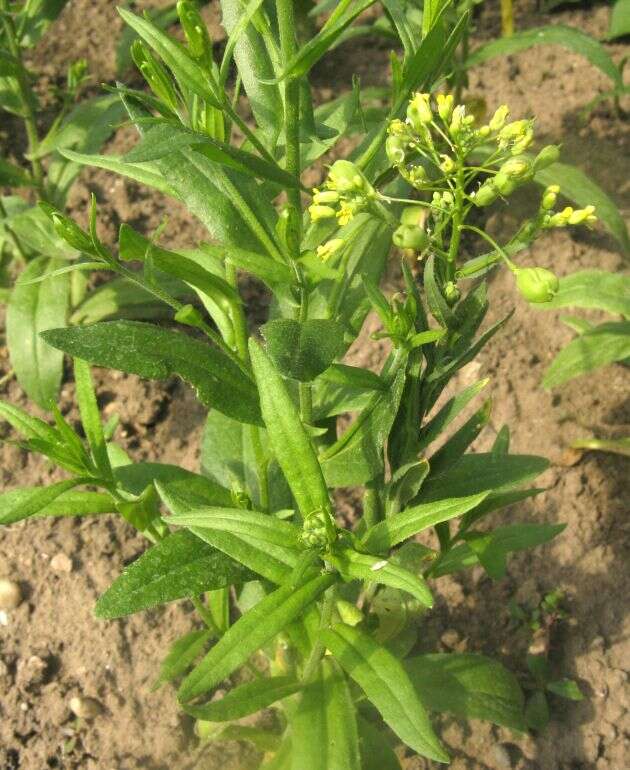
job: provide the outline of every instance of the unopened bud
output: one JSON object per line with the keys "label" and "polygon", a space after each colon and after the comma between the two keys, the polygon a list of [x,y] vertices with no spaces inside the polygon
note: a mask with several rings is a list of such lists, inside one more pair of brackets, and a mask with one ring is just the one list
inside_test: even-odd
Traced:
{"label": "unopened bud", "polygon": [[534,161],[534,166],[537,171],[546,168],[554,163],[559,159],[560,153],[559,147],[556,145],[547,145],[539,152]]}
{"label": "unopened bud", "polygon": [[176,110],[178,105],[175,89],[167,72],[154,56],[146,45],[140,40],[135,40],[131,47],[131,52],[132,58],[137,67],[156,96],[162,101],[172,110]]}
{"label": "unopened bud", "polygon": [[329,206],[321,205],[312,205],[308,208],[312,223],[320,220],[333,218],[336,214],[335,210]]}
{"label": "unopened bud", "polygon": [[422,131],[423,127],[431,123],[433,119],[433,115],[430,105],[430,94],[424,93],[415,93],[409,104],[407,110],[407,119],[409,123],[415,131]]}
{"label": "unopened bud", "polygon": [[485,207],[490,205],[496,201],[499,196],[499,192],[490,180],[479,188],[472,198],[474,204],[479,207]]}
{"label": "unopened bud", "polygon": [[180,0],[177,4],[177,12],[188,44],[188,48],[193,58],[208,63],[211,58],[212,44],[208,34],[207,28],[202,18],[196,5],[188,0]]}
{"label": "unopened bud", "polygon": [[593,217],[596,208],[592,205],[589,205],[583,209],[576,210],[572,212],[568,219],[568,225],[575,225],[582,224],[588,221],[595,221],[596,217]]}
{"label": "unopened bud", "polygon": [[459,105],[453,109],[451,121],[449,128],[449,132],[451,136],[456,137],[460,133],[463,123],[465,116],[465,108],[463,105]]}
{"label": "unopened bud", "polygon": [[455,283],[451,281],[446,283],[444,290],[444,294],[446,301],[449,306],[455,305],[459,300],[461,296],[461,292]]}
{"label": "unopened bud", "polygon": [[509,109],[507,105],[501,105],[495,112],[492,118],[489,123],[490,130],[494,132],[498,131],[502,129],[509,115]]}
{"label": "unopened bud", "polygon": [[313,199],[314,204],[321,205],[336,204],[339,200],[339,193],[333,190],[323,190],[325,191],[314,190]]}
{"label": "unopened bud", "polygon": [[500,194],[504,196],[508,196],[515,190],[518,185],[517,181],[511,178],[500,170],[495,176],[493,180],[493,184]]}
{"label": "unopened bud", "polygon": [[440,168],[445,174],[449,174],[453,172],[455,168],[455,163],[453,159],[449,156],[445,154],[441,154],[440,157],[441,157]]}
{"label": "unopened bud", "polygon": [[401,224],[396,230],[393,235],[393,242],[398,248],[405,249],[411,249],[415,251],[422,251],[429,243],[429,238],[424,228],[411,225]]}
{"label": "unopened bud", "polygon": [[439,93],[436,98],[437,104],[437,110],[440,117],[445,123],[449,123],[452,115],[454,103],[454,98],[452,94],[444,95]]}
{"label": "unopened bud", "polygon": [[363,621],[363,614],[356,605],[344,600],[338,600],[336,603],[336,609],[343,623],[351,626],[355,626]]}
{"label": "unopened bud", "polygon": [[408,171],[407,178],[411,185],[417,188],[422,187],[426,183],[427,179],[427,175],[426,171],[424,167],[420,165],[415,165]]}
{"label": "unopened bud", "polygon": [[505,162],[501,167],[499,172],[504,174],[511,179],[522,179],[532,172],[532,165],[530,159],[524,156],[516,156]]}
{"label": "unopened bud", "polygon": [[52,223],[56,233],[68,244],[79,251],[91,254],[95,254],[95,249],[91,237],[84,231],[70,218],[60,213],[56,212],[51,214]]}
{"label": "unopened bud", "polygon": [[338,238],[332,239],[317,247],[317,256],[324,262],[328,261],[344,244],[343,239]]}
{"label": "unopened bud", "polygon": [[531,268],[516,268],[515,273],[517,286],[521,294],[528,302],[536,304],[548,302],[554,297],[558,290],[559,286],[559,281],[556,275],[551,271],[545,268],[539,267]]}
{"label": "unopened bud", "polygon": [[406,138],[400,135],[389,135],[386,140],[385,147],[388,160],[394,165],[400,165],[404,163],[408,142]]}
{"label": "unopened bud", "polygon": [[549,185],[545,190],[542,197],[541,202],[541,209],[548,211],[554,208],[556,204],[557,200],[557,196],[561,188],[557,185]]}

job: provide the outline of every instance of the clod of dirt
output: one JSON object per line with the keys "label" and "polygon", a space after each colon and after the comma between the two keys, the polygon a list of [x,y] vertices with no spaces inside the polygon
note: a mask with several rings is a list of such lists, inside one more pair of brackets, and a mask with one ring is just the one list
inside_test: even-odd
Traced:
{"label": "clod of dirt", "polygon": [[19,585],[15,582],[7,579],[0,579],[0,610],[12,610],[18,607],[22,600],[22,592]]}
{"label": "clod of dirt", "polygon": [[70,709],[76,717],[83,719],[93,719],[101,715],[104,710],[102,704],[97,700],[93,698],[77,696],[70,699],[69,704]]}
{"label": "clod of dirt", "polygon": [[18,687],[22,690],[31,690],[38,687],[45,681],[48,667],[47,662],[37,655],[32,655],[27,659],[18,661],[16,681]]}
{"label": "clod of dirt", "polygon": [[51,569],[56,572],[65,573],[71,573],[73,566],[72,560],[63,552],[59,552],[51,559],[50,564]]}

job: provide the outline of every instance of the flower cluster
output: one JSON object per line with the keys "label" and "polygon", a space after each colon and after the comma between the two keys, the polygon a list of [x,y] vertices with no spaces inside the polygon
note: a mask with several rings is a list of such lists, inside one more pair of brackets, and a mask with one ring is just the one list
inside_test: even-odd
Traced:
{"label": "flower cluster", "polygon": [[309,209],[311,221],[315,222],[325,219],[330,219],[335,217],[341,226],[348,224],[355,215],[366,208],[368,204],[375,196],[375,191],[362,173],[352,162],[345,160],[338,160],[331,166],[322,190],[314,189],[313,194],[313,202]]}

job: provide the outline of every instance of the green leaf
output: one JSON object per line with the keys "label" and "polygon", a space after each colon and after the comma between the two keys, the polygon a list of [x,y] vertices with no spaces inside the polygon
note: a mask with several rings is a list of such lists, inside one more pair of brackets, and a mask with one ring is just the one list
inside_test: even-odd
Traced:
{"label": "green leaf", "polygon": [[310,439],[303,426],[297,409],[290,397],[280,375],[267,355],[254,339],[250,339],[249,346],[253,369],[259,389],[261,409],[272,448],[303,516],[307,516],[317,510],[330,511],[330,501],[320,465]]}
{"label": "green leaf", "polygon": [[449,758],[435,734],[425,710],[404,668],[395,656],[368,636],[354,628],[343,624],[338,624],[322,632],[322,640],[347,673],[363,690],[368,698],[380,712],[384,720],[407,746],[421,755],[440,762],[448,762]]}
{"label": "green leaf", "polygon": [[[67,489],[39,508],[33,513],[26,513],[30,517],[68,517],[107,514],[116,512],[114,503],[110,495],[94,492],[75,491],[71,489]],[[10,490],[0,494],[0,525],[6,525],[25,518],[24,511],[33,510],[33,506],[41,503],[40,492],[50,487],[37,487]],[[19,519],[14,518],[19,515]]]}
{"label": "green leaf", "polygon": [[284,376],[304,382],[311,381],[328,368],[335,358],[341,355],[345,349],[342,326],[334,321],[322,319],[307,320],[303,322],[283,318],[270,321],[261,327],[261,332],[265,340],[267,353],[278,371]]}
{"label": "green leaf", "polygon": [[301,770],[361,770],[355,708],[345,677],[336,664],[327,658],[319,664],[317,674],[304,690],[290,718],[293,752],[293,768]]}
{"label": "green leaf", "polygon": [[630,34],[630,0],[616,0],[611,13],[608,35],[608,39],[613,39]]}
{"label": "green leaf", "polygon": [[383,560],[368,554],[364,554],[349,548],[334,551],[327,557],[338,570],[345,580],[358,580],[385,585],[405,591],[414,597],[423,605],[429,608],[433,606],[433,598],[429,589],[423,578],[387,560]]}
{"label": "green leaf", "polygon": [[439,287],[442,281],[437,279],[436,272],[435,256],[432,253],[425,263],[424,276],[424,286],[428,305],[431,312],[440,325],[446,328],[453,328],[456,324],[456,317],[445,299]]}
{"label": "green leaf", "polygon": [[550,713],[547,699],[543,691],[537,690],[531,695],[526,704],[525,713],[525,720],[529,728],[540,732],[546,728],[550,719]]}
{"label": "green leaf", "polygon": [[489,423],[491,412],[492,402],[488,399],[481,408],[475,413],[434,453],[430,457],[429,461],[432,474],[436,475],[452,466],[465,452],[480,433]]}
{"label": "green leaf", "polygon": [[598,368],[614,362],[623,361],[630,356],[630,321],[603,323],[585,332],[569,343],[556,357],[545,373],[543,380],[543,387],[548,388],[556,387],[574,378],[590,372]]}
{"label": "green leaf", "polygon": [[[61,383],[63,371],[63,354],[49,345],[40,336],[40,332],[56,327],[65,325],[69,301],[69,279],[68,274],[51,278],[47,282],[24,285],[16,285],[11,293],[7,309],[7,342],[12,366],[19,382],[29,397],[44,409],[49,409],[51,402],[55,400]],[[59,260],[41,256],[31,261],[22,273],[23,280],[30,280],[61,267],[63,263]]]}
{"label": "green leaf", "polygon": [[546,689],[551,692],[563,698],[575,701],[580,701],[584,699],[584,696],[576,682],[570,679],[566,678],[546,683]]}
{"label": "green leaf", "polygon": [[420,436],[419,449],[422,450],[432,443],[448,426],[468,404],[471,400],[477,396],[480,392],[489,383],[489,378],[486,378],[466,388],[458,394],[450,399],[426,425],[422,429]]}
{"label": "green leaf", "polygon": [[364,770],[401,770],[401,766],[399,760],[382,731],[363,718],[359,717],[358,724],[360,742],[361,766]]}
{"label": "green leaf", "polygon": [[32,47],[44,34],[52,22],[56,19],[67,4],[68,0],[31,0],[25,4],[20,15],[23,16],[23,25],[21,28],[22,37],[20,42],[27,47]]}
{"label": "green leaf", "polygon": [[219,700],[214,700],[200,706],[184,706],[184,710],[193,717],[206,721],[215,722],[223,722],[239,719],[267,708],[277,702],[300,691],[304,687],[303,683],[291,676],[275,676],[262,678],[239,686],[231,690]]}
{"label": "green leaf", "polygon": [[321,375],[322,380],[349,388],[364,390],[375,390],[382,391],[387,390],[387,384],[381,377],[370,370],[338,363],[333,363]]}
{"label": "green leaf", "polygon": [[0,525],[12,524],[35,515],[42,516],[57,515],[58,510],[68,510],[70,515],[79,515],[72,511],[83,510],[84,499],[78,502],[59,501],[60,496],[79,485],[89,483],[91,479],[81,478],[75,478],[61,481],[45,487],[24,488],[10,491],[0,495]]}
{"label": "green leaf", "polygon": [[[137,33],[130,27],[125,27],[119,37],[116,48],[116,72],[119,77],[125,76],[134,64],[130,54],[130,49],[133,43],[138,37]],[[151,20],[159,29],[165,29],[177,21],[178,17],[175,3],[162,8],[149,8],[144,12],[148,13]]]}
{"label": "green leaf", "polygon": [[64,157],[79,164],[103,169],[131,179],[139,183],[155,189],[164,194],[174,198],[181,198],[180,194],[176,187],[161,174],[156,164],[146,163],[142,164],[130,163],[114,155],[102,155],[76,152],[65,148],[61,153]]}
{"label": "green leaf", "polygon": [[183,682],[178,694],[181,701],[186,702],[206,692],[248,660],[250,655],[268,642],[304,612],[307,607],[335,582],[336,578],[333,574],[325,574],[311,579],[299,587],[290,583],[277,589],[244,615],[231,627]]}
{"label": "green leaf", "polygon": [[122,465],[115,468],[114,475],[117,482],[126,492],[135,495],[140,495],[150,484],[160,485],[163,489],[166,485],[172,495],[185,495],[190,505],[200,506],[205,505],[222,505],[229,506],[232,501],[230,491],[211,479],[205,477],[175,465],[145,462]]}
{"label": "green leaf", "polygon": [[435,476],[430,475],[421,488],[417,502],[430,502],[456,497],[465,497],[486,492],[506,489],[531,480],[546,470],[549,464],[546,459],[528,455],[495,455],[491,453],[477,453],[465,455],[452,467]]}
{"label": "green leaf", "polygon": [[29,175],[21,168],[0,157],[0,185],[10,187],[32,186],[33,183]]}
{"label": "green leaf", "polygon": [[447,712],[465,719],[482,719],[522,732],[525,728],[523,712],[524,706],[523,693],[516,677],[497,661],[481,655],[452,653],[448,654],[432,654],[413,657],[405,661],[404,666],[422,702],[429,711]]}
{"label": "green leaf", "polygon": [[23,435],[26,439],[39,439],[45,442],[54,444],[58,440],[58,436],[54,428],[42,420],[29,414],[25,411],[15,405],[0,400],[0,417],[4,418],[12,427]]}
{"label": "green leaf", "polygon": [[290,575],[298,560],[297,538],[298,530],[291,524],[269,516],[240,509],[218,509],[225,511],[224,515],[208,516],[198,514],[199,502],[184,488],[159,481],[156,486],[164,503],[179,520],[192,516],[191,520],[203,522],[201,526],[189,525],[195,535],[247,567],[273,582],[280,584]]}
{"label": "green leaf", "polygon": [[151,690],[156,690],[164,683],[181,676],[202,652],[213,635],[213,631],[209,629],[202,629],[190,632],[177,639],[171,646],[167,655],[161,663],[158,676]]}
{"label": "green leaf", "polygon": [[241,421],[254,424],[260,424],[260,413],[255,385],[248,375],[221,350],[180,333],[147,324],[130,321],[112,321],[76,328],[51,330],[42,335],[45,341],[72,356],[82,358],[94,365],[116,369],[151,379],[163,379],[176,373],[192,386],[201,402]]}
{"label": "green leaf", "polygon": [[597,216],[619,243],[626,254],[630,252],[630,240],[625,222],[615,202],[593,181],[583,171],[571,165],[557,162],[535,173],[534,181],[544,187],[553,184],[558,184],[563,195],[582,207],[593,204],[596,208]]}
{"label": "green leaf", "polygon": [[395,545],[428,528],[462,515],[473,509],[489,494],[485,491],[469,496],[445,499],[439,499],[413,506],[378,523],[367,532],[362,541],[364,547],[377,552],[384,552]]}
{"label": "green leaf", "polygon": [[98,600],[95,610],[96,617],[109,619],[121,617],[181,598],[197,596],[206,591],[244,582],[253,578],[253,574],[221,552],[214,549],[186,530],[182,530],[169,535],[163,540],[150,548],[128,567],[122,573]]}
{"label": "green leaf", "polygon": [[321,456],[321,465],[327,484],[332,487],[360,485],[378,475],[384,467],[383,447],[393,425],[403,392],[405,380],[405,367],[403,362],[394,376],[387,392],[380,392],[373,395],[368,405],[346,432],[330,447]]}
{"label": "green leaf", "polygon": [[573,273],[561,278],[558,291],[551,301],[544,304],[544,309],[571,307],[577,307],[591,309],[599,309],[622,315],[630,320],[630,276],[622,274],[611,273],[603,270],[586,270]]}
{"label": "green leaf", "polygon": [[293,282],[295,277],[288,266],[265,255],[240,249],[236,247],[204,244],[203,249],[213,256],[215,255],[250,273],[263,281],[272,288],[277,284],[289,284]]}
{"label": "green leaf", "polygon": [[345,30],[359,15],[373,4],[375,0],[341,0],[318,34],[303,45],[293,59],[287,64],[278,80],[301,77],[307,74],[314,65],[326,52],[332,48],[337,40]]}
{"label": "green leaf", "polygon": [[285,189],[299,189],[300,184],[298,179],[281,168],[251,153],[208,136],[186,129],[177,123],[162,122],[148,129],[137,145],[124,156],[125,161],[133,163],[144,163],[158,160],[179,150],[189,147],[197,150],[214,163],[230,168],[251,177],[273,182]]}
{"label": "green leaf", "polygon": [[77,357],[74,361],[74,371],[76,387],[76,397],[79,407],[82,425],[86,436],[97,468],[104,478],[110,478],[112,473],[99,410],[88,364]]}
{"label": "green leaf", "polygon": [[467,68],[483,63],[497,56],[512,55],[520,51],[542,44],[552,44],[562,46],[588,59],[591,63],[611,79],[616,87],[624,87],[619,70],[612,60],[603,46],[593,37],[577,29],[558,24],[530,29],[522,32],[518,32],[508,37],[502,37],[480,47],[470,55],[466,62]]}

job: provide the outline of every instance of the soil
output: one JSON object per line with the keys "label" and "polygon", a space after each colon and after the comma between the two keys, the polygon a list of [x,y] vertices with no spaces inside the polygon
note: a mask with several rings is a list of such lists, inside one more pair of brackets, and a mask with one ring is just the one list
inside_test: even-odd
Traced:
{"label": "soil", "polygon": [[[627,684],[628,638],[628,459],[603,453],[572,454],[565,449],[573,439],[593,434],[604,437],[629,435],[628,370],[613,366],[549,394],[539,386],[545,367],[572,335],[555,313],[537,312],[515,298],[509,273],[501,271],[492,278],[490,323],[516,304],[516,312],[502,334],[461,374],[460,383],[488,375],[494,407],[491,425],[478,444],[485,448],[503,423],[511,425],[513,450],[549,456],[553,464],[542,480],[547,492],[502,514],[504,520],[565,521],[568,529],[550,545],[512,559],[506,579],[492,583],[478,570],[437,583],[437,609],[428,616],[422,639],[423,650],[454,649],[498,654],[522,672],[529,639],[510,619],[508,600],[534,606],[555,587],[564,591],[568,618],[553,624],[546,641],[554,675],[576,678],[586,696],[581,703],[553,699],[553,721],[541,735],[519,736],[484,723],[442,722],[442,733],[457,770],[516,768],[531,770],[621,770],[629,765]],[[19,581],[24,597],[19,607],[0,615],[0,770],[165,770],[169,768],[250,768],[253,755],[236,742],[200,755],[190,720],[178,711],[170,686],[151,692],[156,666],[170,643],[197,623],[186,601],[112,623],[93,618],[93,603],[123,567],[145,550],[145,541],[113,516],[82,520],[33,520],[0,532],[0,576]],[[583,168],[615,198],[623,213],[629,211],[630,132],[605,101],[585,119],[581,109],[608,85],[602,75],[581,58],[555,47],[543,47],[472,70],[469,94],[485,98],[489,109],[508,102],[515,117],[536,114],[540,141],[562,142],[565,159]],[[104,413],[121,415],[116,439],[138,460],[153,459],[196,469],[204,411],[179,382],[154,383],[118,373],[97,371],[98,394]],[[187,246],[204,236],[201,227],[178,205],[100,170],[86,170],[72,192],[71,211],[80,219],[91,191],[97,194],[102,239],[112,243],[121,220],[149,233],[168,212],[167,244]],[[54,83],[62,77],[69,53],[88,58],[95,84],[115,78],[115,40],[121,29],[113,1],[72,0],[38,49],[32,64]],[[554,231],[524,256],[524,263],[548,265],[560,274],[586,268],[624,269],[621,255],[612,239],[599,229],[592,233]],[[315,73],[316,92],[322,97],[349,86],[351,72],[359,71],[364,86],[385,81],[389,51],[382,43],[356,41],[339,49]],[[519,30],[545,23],[566,23],[602,38],[606,32],[610,6],[567,6],[552,15],[538,13],[528,4],[516,13]],[[42,484],[58,477],[45,462],[6,442],[1,446],[0,480],[3,488]],[[363,335],[351,354],[354,362],[377,363],[383,352]],[[502,216],[487,223],[496,233],[510,232],[526,199],[520,199]],[[488,10],[480,17],[474,44],[498,34],[497,10]],[[68,704],[76,696],[96,699],[100,714],[77,720]],[[62,412],[77,420],[70,374],[61,394]],[[31,410],[15,381],[7,382],[1,397]],[[253,319],[264,313],[264,299],[254,287],[245,286]],[[131,133],[122,129],[107,151],[120,151],[131,144]],[[206,9],[216,42],[221,40],[216,4]],[[414,757],[406,762],[408,770],[434,766]],[[608,46],[617,61],[625,54],[623,44]],[[10,368],[3,349],[2,370]]]}

